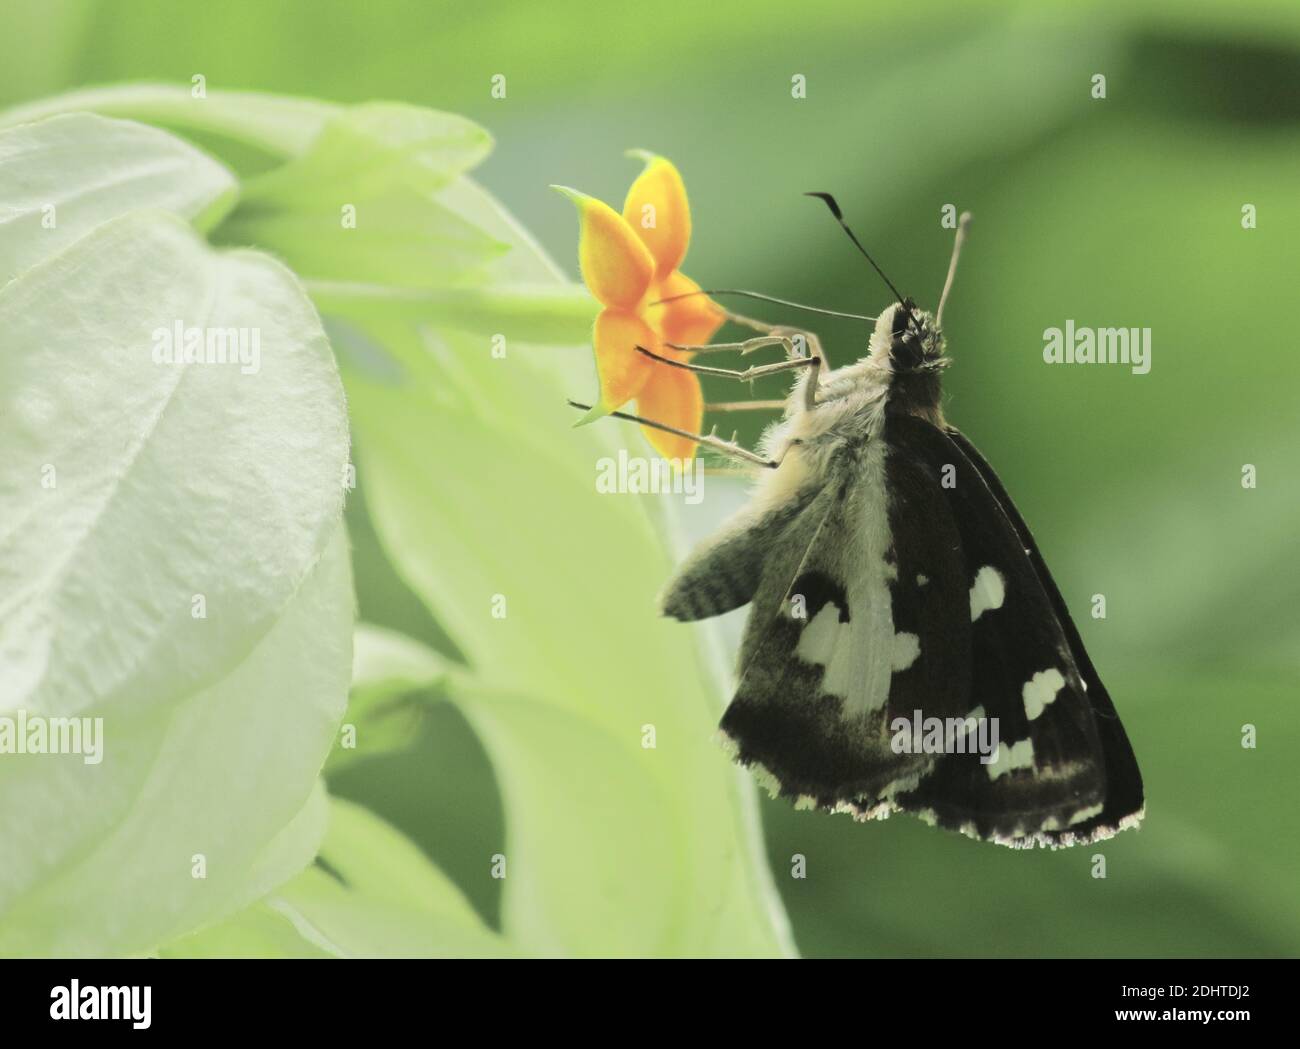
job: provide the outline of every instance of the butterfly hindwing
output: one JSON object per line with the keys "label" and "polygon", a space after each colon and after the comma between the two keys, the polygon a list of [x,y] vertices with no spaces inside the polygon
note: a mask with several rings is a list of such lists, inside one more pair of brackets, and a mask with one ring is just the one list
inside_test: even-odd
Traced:
{"label": "butterfly hindwing", "polygon": [[920,781],[934,766],[935,755],[895,749],[891,724],[903,705],[944,719],[969,710],[968,629],[941,600],[930,599],[946,585],[959,587],[963,567],[957,551],[930,567],[936,585],[931,591],[908,582],[909,601],[896,607],[890,595],[899,581],[885,499],[885,446],[875,441],[855,454],[842,456],[831,465],[823,487],[765,564],[742,647],[740,683],[721,725],[743,764],[761,767],[772,790],[802,803],[868,815],[888,810],[890,797]]}
{"label": "butterfly hindwing", "polygon": [[693,551],[666,586],[659,602],[664,613],[681,621],[692,621],[719,615],[744,605],[754,599],[766,561],[778,555],[789,531],[796,541],[803,524],[791,530],[792,523],[803,519],[815,493],[807,491],[770,509],[756,511],[748,507],[731,519],[716,535]]}

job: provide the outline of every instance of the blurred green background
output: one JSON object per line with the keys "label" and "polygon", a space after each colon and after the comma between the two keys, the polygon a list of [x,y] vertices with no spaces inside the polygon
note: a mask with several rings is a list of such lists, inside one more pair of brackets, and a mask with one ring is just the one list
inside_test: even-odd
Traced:
{"label": "blurred green background", "polygon": [[[831,190],[897,285],[933,307],[952,241],[938,220],[944,203],[973,211],[977,222],[949,310],[948,416],[984,449],[1033,527],[1129,730],[1148,784],[1145,828],[1091,848],[1022,854],[936,832],[906,817],[868,826],[763,802],[769,856],[804,955],[1294,955],[1300,952],[1298,637],[1297,343],[1291,313],[1300,266],[1300,5],[1289,3],[1023,5],[957,2],[595,5],[582,3],[248,2],[180,6],[155,0],[9,3],[0,50],[0,106],[85,85],[148,79],[317,96],[332,100],[401,99],[465,114],[492,131],[497,149],[476,174],[576,277],[573,209],[545,186],[568,183],[617,204],[638,168],[622,151],[642,146],[672,157],[685,175],[696,225],[685,271],[706,286],[745,287],[841,309],[875,313],[889,298],[806,190]],[[356,764],[330,778],[331,790],[368,804],[414,838],[494,923],[499,890],[481,861],[503,842],[501,803],[484,753],[454,708],[424,707],[414,748]],[[363,501],[349,505],[362,616],[445,647],[440,631],[378,556]],[[1150,326],[1153,369],[1044,365],[1042,330],[1071,320],[1090,326]],[[866,337],[860,324],[815,321],[836,364],[856,356]],[[800,317],[757,305],[748,312],[792,323]],[[1241,228],[1242,205],[1257,207],[1258,229]],[[1107,596],[1106,620],[1088,614],[1095,593]],[[1107,98],[1091,98],[1093,74],[1107,76]],[[807,878],[789,877],[793,855],[806,856]],[[1259,487],[1242,489],[1241,469],[1255,464]],[[807,77],[807,98],[791,98],[792,75]],[[1244,724],[1257,726],[1258,748],[1242,749]],[[506,76],[506,99],[490,97],[493,75]],[[1107,878],[1092,878],[1092,856],[1106,855]],[[754,439],[761,421],[743,417],[741,438]]]}

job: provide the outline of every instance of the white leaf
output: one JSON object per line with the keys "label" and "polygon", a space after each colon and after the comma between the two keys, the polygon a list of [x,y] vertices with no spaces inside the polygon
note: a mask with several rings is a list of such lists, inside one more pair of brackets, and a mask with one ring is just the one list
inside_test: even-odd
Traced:
{"label": "white leaf", "polygon": [[[242,906],[310,861],[323,823],[304,810],[345,704],[351,666],[352,595],[341,508],[348,440],[342,391],[331,352],[314,311],[294,276],[274,260],[249,252],[215,253],[173,215],[138,211],[109,222],[0,289],[0,647],[0,717],[72,715],[103,719],[103,761],[89,764],[78,754],[0,754],[0,953],[113,954],[143,951]],[[257,363],[157,363],[155,331],[177,322],[206,329],[244,329],[247,349],[258,331]]]}
{"label": "white leaf", "polygon": [[[250,252],[213,253],[183,224],[166,216],[134,214],[115,221],[0,290],[0,502],[7,510],[0,532],[0,651],[5,663],[5,704],[68,713],[115,702],[133,710],[199,688],[251,651],[320,556],[341,510],[348,441],[342,391],[328,342],[295,278],[274,260]],[[158,331],[174,332],[176,323],[209,331],[244,330],[247,363],[155,364]],[[206,618],[196,618],[200,596]]]}
{"label": "white leaf", "polygon": [[0,131],[0,285],[114,217],[138,208],[159,208],[192,220],[200,229],[210,228],[233,203],[238,190],[233,175],[220,164],[174,136],[142,124],[76,112]]}

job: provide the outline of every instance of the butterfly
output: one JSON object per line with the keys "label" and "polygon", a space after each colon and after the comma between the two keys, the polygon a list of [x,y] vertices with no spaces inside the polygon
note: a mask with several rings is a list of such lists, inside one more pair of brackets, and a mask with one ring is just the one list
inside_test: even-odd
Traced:
{"label": "butterfly", "polygon": [[[769,428],[757,453],[710,435],[679,434],[763,468],[747,506],[689,555],[660,598],[664,614],[689,623],[751,605],[739,655],[738,686],[719,724],[725,746],[773,793],[803,807],[849,813],[862,821],[902,812],[974,838],[1016,847],[1060,847],[1097,841],[1139,823],[1145,811],[1141,774],[1125,730],[1025,521],[987,460],[942,414],[941,375],[949,363],[941,319],[971,217],[963,215],[939,307],[933,315],[899,293],[856,238],[830,194],[816,193],[896,297],[876,319],[865,357],[824,373],[825,354],[815,336],[739,318],[765,334],[740,346],[786,344],[788,360],[740,372],[706,368],[637,348],[663,365],[749,378],[784,369],[799,370],[779,423]],[[616,411],[616,416],[655,426],[654,421]]]}

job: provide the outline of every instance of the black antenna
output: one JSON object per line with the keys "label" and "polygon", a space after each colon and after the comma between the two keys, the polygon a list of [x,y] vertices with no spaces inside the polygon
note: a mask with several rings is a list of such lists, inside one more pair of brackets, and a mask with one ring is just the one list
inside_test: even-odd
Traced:
{"label": "black antenna", "polygon": [[806,305],[751,291],[736,289],[702,289],[700,290],[671,296],[658,300],[650,305],[659,305],[698,295],[734,295],[840,318],[868,321],[876,321],[875,317],[837,311]]}
{"label": "black antenna", "polygon": [[821,199],[828,207],[836,220],[858,249],[888,286],[898,302],[905,310],[920,333],[921,329],[919,321],[905,298],[867,251],[845,221],[839,205],[831,194],[824,192],[808,192],[803,195]]}

